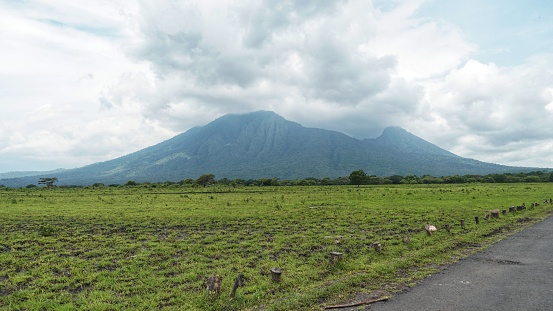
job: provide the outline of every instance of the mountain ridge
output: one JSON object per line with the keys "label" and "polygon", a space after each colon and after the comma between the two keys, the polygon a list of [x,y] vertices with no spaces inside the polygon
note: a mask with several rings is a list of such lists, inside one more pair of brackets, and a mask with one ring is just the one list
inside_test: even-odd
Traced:
{"label": "mountain ridge", "polygon": [[[360,140],[336,131],[305,127],[298,123],[290,121],[271,111],[258,111],[245,114],[227,114],[203,126],[196,127],[162,142],[115,159],[91,164],[79,168],[61,171],[56,175],[60,185],[90,185],[94,183],[119,184],[132,180],[139,182],[149,182],[178,181],[208,173],[214,174],[217,178],[240,179],[276,178],[289,179],[336,177],[348,176],[352,171],[362,169],[369,174],[382,176],[401,175],[429,175],[436,176],[498,173],[519,171],[523,169],[478,161],[461,157],[428,142],[399,127],[387,127],[378,138]],[[0,180],[0,184],[8,186],[23,186],[36,183],[37,175]]]}

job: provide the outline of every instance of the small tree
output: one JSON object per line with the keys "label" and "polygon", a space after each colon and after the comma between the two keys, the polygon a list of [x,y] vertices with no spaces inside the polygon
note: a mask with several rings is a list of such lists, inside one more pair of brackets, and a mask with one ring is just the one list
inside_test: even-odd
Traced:
{"label": "small tree", "polygon": [[59,180],[55,177],[50,178],[46,177],[42,178],[39,178],[38,183],[39,184],[44,184],[48,188],[54,187],[54,183],[58,181]]}
{"label": "small tree", "polygon": [[205,187],[208,185],[216,183],[215,182],[215,175],[213,174],[203,174],[205,175],[201,175],[196,181],[196,183]]}
{"label": "small tree", "polygon": [[367,176],[365,172],[362,170],[358,170],[352,172],[349,177],[351,186],[352,185],[358,185],[365,184],[367,180]]}

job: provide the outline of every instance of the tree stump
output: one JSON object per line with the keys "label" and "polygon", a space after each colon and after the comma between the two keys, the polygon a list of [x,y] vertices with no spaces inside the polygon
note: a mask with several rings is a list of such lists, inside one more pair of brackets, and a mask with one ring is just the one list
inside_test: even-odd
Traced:
{"label": "tree stump", "polygon": [[491,213],[492,218],[499,218],[499,210],[492,210]]}
{"label": "tree stump", "polygon": [[212,296],[212,299],[215,300],[219,297],[221,289],[222,279],[220,276],[216,275],[215,276],[211,276],[207,279],[206,284],[208,295]]}
{"label": "tree stump", "polygon": [[342,257],[342,253],[340,252],[330,252],[330,262],[331,264],[335,264],[340,261]]}
{"label": "tree stump", "polygon": [[489,214],[485,214],[484,219],[487,220],[489,219]]}
{"label": "tree stump", "polygon": [[374,249],[378,252],[381,252],[382,248],[381,247],[381,243],[379,242],[375,242],[372,244]]}
{"label": "tree stump", "polygon": [[479,217],[477,216],[475,216],[475,223],[478,224],[479,224]]}
{"label": "tree stump", "polygon": [[460,222],[461,227],[464,229],[465,229],[465,220],[463,219],[461,219]]}
{"label": "tree stump", "polygon": [[516,206],[513,206],[509,207],[509,212],[516,212],[517,207]]}
{"label": "tree stump", "polygon": [[277,268],[273,268],[269,271],[271,271],[272,281],[276,282],[280,282],[281,280],[281,276],[282,272],[281,269]]}
{"label": "tree stump", "polygon": [[502,212],[503,215],[506,215],[507,214],[507,210],[505,209],[503,209]]}
{"label": "tree stump", "polygon": [[236,293],[237,288],[243,286],[245,281],[244,275],[243,274],[239,274],[235,281],[233,288],[230,295],[231,298],[234,298]]}

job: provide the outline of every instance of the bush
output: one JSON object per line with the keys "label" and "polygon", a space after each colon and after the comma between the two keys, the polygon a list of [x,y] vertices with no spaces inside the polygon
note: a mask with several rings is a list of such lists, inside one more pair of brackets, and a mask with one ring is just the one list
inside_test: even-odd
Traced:
{"label": "bush", "polygon": [[54,227],[49,224],[45,224],[47,225],[42,225],[39,227],[38,234],[41,236],[53,236],[56,232],[57,231]]}

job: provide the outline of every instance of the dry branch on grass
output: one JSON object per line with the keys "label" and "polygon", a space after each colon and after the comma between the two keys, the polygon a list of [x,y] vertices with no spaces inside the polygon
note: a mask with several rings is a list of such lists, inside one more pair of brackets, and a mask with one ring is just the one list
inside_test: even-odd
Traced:
{"label": "dry branch on grass", "polygon": [[386,301],[390,298],[388,297],[383,297],[379,298],[376,298],[363,301],[359,302],[352,303],[339,305],[329,306],[325,307],[325,309],[333,309],[344,308],[360,306],[383,301]]}

